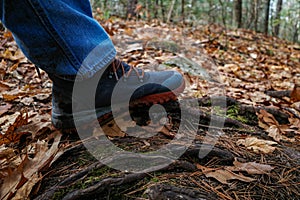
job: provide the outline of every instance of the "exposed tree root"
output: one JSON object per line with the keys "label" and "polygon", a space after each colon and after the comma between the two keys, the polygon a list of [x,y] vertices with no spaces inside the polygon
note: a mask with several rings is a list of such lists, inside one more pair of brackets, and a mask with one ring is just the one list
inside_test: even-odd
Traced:
{"label": "exposed tree root", "polygon": [[282,91],[267,91],[264,93],[272,97],[277,98],[289,97],[291,96],[291,92],[293,91],[290,90],[286,90]]}
{"label": "exposed tree root", "polygon": [[[85,199],[89,198],[94,199],[103,199],[103,195],[108,195],[115,192],[113,188],[125,188],[122,192],[126,193],[127,189],[131,195],[139,192],[138,196],[142,195],[151,200],[174,199],[182,199],[193,200],[199,199],[208,200],[221,198],[230,199],[232,195],[230,195],[219,187],[218,189],[207,189],[217,185],[208,183],[203,173],[201,174],[197,168],[197,164],[205,165],[210,164],[221,166],[232,166],[237,155],[243,156],[242,160],[246,160],[256,154],[243,153],[235,143],[231,140],[226,147],[226,142],[212,146],[208,144],[202,144],[201,139],[205,131],[209,128],[213,128],[217,130],[227,130],[232,129],[233,134],[246,134],[260,135],[261,138],[269,139],[267,135],[260,129],[247,123],[228,117],[226,113],[218,115],[205,108],[211,108],[211,102],[210,98],[202,98],[198,100],[198,105],[193,107],[186,102],[179,107],[180,102],[172,102],[164,105],[174,124],[181,122],[179,111],[187,112],[191,119],[184,119],[197,124],[202,128],[197,131],[197,138],[195,142],[186,149],[181,157],[175,161],[170,158],[166,155],[155,156],[161,160],[171,161],[169,165],[157,165],[149,166],[147,170],[136,173],[127,173],[115,170],[105,172],[106,165],[94,160],[80,169],[76,169],[76,173],[57,183],[35,198],[36,200],[51,199],[58,192],[63,191],[60,197],[65,200]],[[257,107],[244,105],[232,98],[218,97],[214,99],[214,106],[221,105],[226,101],[227,106],[237,106],[237,111],[239,115],[254,116],[262,109],[272,114],[281,123],[286,123],[290,115],[275,108],[265,107],[261,106]],[[283,146],[279,151],[283,155],[281,159],[284,159],[290,166],[286,171],[273,173],[272,178],[276,183],[275,187],[281,184],[280,181],[288,181],[276,176],[281,173],[285,173],[289,176],[291,172],[299,173],[299,168],[293,166],[299,164],[299,151],[291,147],[287,147]],[[148,139],[149,145],[163,145],[171,139],[174,139],[163,135],[151,138],[120,137],[110,139],[114,144],[121,147],[125,144],[132,147],[132,151],[139,151],[138,146]],[[189,184],[180,185],[177,181],[173,186],[172,182],[147,183],[153,176],[153,174],[162,174],[161,177],[167,178],[173,174],[175,178],[177,172],[181,172],[200,175],[193,177],[186,177],[190,183],[197,186],[187,187]],[[117,154],[108,159],[108,163],[117,160],[119,164],[125,164],[136,158],[135,156],[131,157],[126,154]],[[64,152],[63,158],[77,154],[81,151],[86,151],[84,145],[79,142]],[[260,185],[251,184],[251,187],[255,187],[260,189],[258,193],[260,196],[264,192],[269,195],[275,192],[263,185],[266,184],[272,184],[262,178]],[[142,120],[147,121],[147,112],[149,108],[141,108],[132,111],[133,118]],[[216,127],[210,127],[210,121],[213,120],[224,123],[224,126]],[[83,187],[79,186],[95,175],[98,178]],[[290,190],[293,194],[297,194],[297,185],[293,185]],[[201,151],[205,151],[210,152],[204,157],[200,156]],[[297,176],[291,176],[291,182],[297,179]],[[101,171],[100,175],[93,174],[96,170]],[[173,149],[175,152],[181,148],[180,146]],[[139,186],[133,186],[140,182],[144,182]],[[197,116],[201,120],[192,120]],[[203,188],[196,184],[204,184]],[[130,191],[131,186],[135,192]],[[72,189],[67,189],[74,186],[77,186]],[[245,192],[244,187],[241,192]],[[141,153],[140,157],[145,156]],[[61,162],[61,159],[55,162]]]}
{"label": "exposed tree root", "polygon": [[148,188],[145,193],[148,195],[150,200],[167,200],[165,199],[180,200],[184,199],[187,200],[212,200],[217,199],[217,195],[215,193],[186,188],[182,187],[178,187],[170,185],[164,184],[157,184]]}

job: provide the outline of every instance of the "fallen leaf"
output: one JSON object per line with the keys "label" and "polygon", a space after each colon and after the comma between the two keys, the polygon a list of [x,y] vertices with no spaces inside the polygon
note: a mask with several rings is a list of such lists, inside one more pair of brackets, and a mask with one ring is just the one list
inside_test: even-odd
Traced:
{"label": "fallen leaf", "polygon": [[300,128],[300,119],[296,118],[289,118],[289,121],[291,125],[291,129],[292,128],[298,129],[299,132]]}
{"label": "fallen leaf", "polygon": [[[279,126],[279,124],[273,115],[267,112],[266,110],[262,109],[261,108],[259,115],[258,113],[259,122],[262,122],[259,124],[260,126],[261,127],[265,129],[272,125],[276,125]],[[263,125],[261,124],[265,124],[269,126],[267,126]]]}
{"label": "fallen leaf", "polygon": [[255,137],[248,137],[244,139],[240,139],[237,141],[237,145],[242,145],[246,147],[246,148],[255,152],[256,153],[262,153],[266,154],[271,153],[277,148],[271,145],[277,145],[277,142],[265,140],[259,139]]}
{"label": "fallen leaf", "polygon": [[[55,156],[59,150],[58,145],[60,142],[62,136],[60,132],[56,131],[51,135],[54,140],[50,148],[48,142],[44,141],[39,141],[33,145],[34,153],[34,158],[29,158],[27,154],[23,159],[22,163],[19,165],[18,169],[15,169],[11,175],[3,179],[3,183],[1,187],[1,191],[0,198],[4,200],[13,198],[17,194],[29,194],[33,187],[40,179],[40,177],[36,175],[42,170],[48,167]],[[27,199],[29,196],[23,196],[22,199]]]}
{"label": "fallen leaf", "polygon": [[3,58],[4,58],[14,61],[18,61],[22,62],[25,61],[25,57],[21,50],[19,49],[15,52],[13,52],[8,49],[3,53]]}
{"label": "fallen leaf", "polygon": [[5,104],[7,105],[0,106],[0,117],[5,113],[11,109],[12,105],[10,104]]}
{"label": "fallen leaf", "polygon": [[16,193],[12,199],[15,200],[24,199],[24,197],[26,197],[28,198],[33,188],[41,179],[38,174],[33,174],[31,178],[28,180],[19,188],[18,189]]}
{"label": "fallen leaf", "polygon": [[22,98],[20,102],[27,106],[31,105],[34,101],[32,97],[25,97],[23,98]]}
{"label": "fallen leaf", "polygon": [[257,180],[249,177],[247,177],[241,174],[237,174],[229,170],[223,169],[214,169],[214,170],[210,168],[209,169],[205,169],[205,167],[198,164],[197,167],[197,168],[202,170],[202,171],[205,175],[205,176],[209,178],[210,177],[214,178],[220,182],[224,184],[229,184],[228,181],[231,180],[239,180],[245,182],[251,182]]}
{"label": "fallen leaf", "polygon": [[15,130],[19,127],[27,124],[28,122],[28,114],[24,112],[20,112],[11,125],[10,123],[5,133],[6,134],[1,134],[0,137],[0,144],[5,144],[14,143],[18,141],[23,134],[24,133],[16,133]]}
{"label": "fallen leaf", "polygon": [[296,102],[291,105],[291,107],[295,109],[300,112],[300,101],[298,102]]}
{"label": "fallen leaf", "polygon": [[296,102],[300,101],[300,84],[295,84],[295,85],[291,93],[291,101]]}
{"label": "fallen leaf", "polygon": [[268,173],[275,168],[269,165],[262,164],[254,162],[252,162],[242,163],[236,160],[233,162],[234,166],[230,166],[225,168],[228,169],[232,171],[245,171],[249,174],[264,174]]}
{"label": "fallen leaf", "polygon": [[19,95],[18,94],[14,95],[8,94],[2,94],[3,99],[6,101],[12,101],[19,98]]}
{"label": "fallen leaf", "polygon": [[259,126],[265,130],[271,138],[272,137],[276,142],[283,141],[294,142],[295,140],[296,139],[290,138],[289,138],[283,135],[284,133],[290,131],[290,129],[288,125],[280,125],[273,115],[262,109],[261,108],[259,115],[258,113],[259,122]]}
{"label": "fallen leaf", "polygon": [[4,146],[6,145],[1,145],[0,148],[0,160],[4,158],[9,158],[14,156],[15,155],[14,150],[14,149]]}
{"label": "fallen leaf", "polygon": [[6,91],[11,87],[9,85],[3,82],[0,82],[0,92]]}
{"label": "fallen leaf", "polygon": [[268,136],[272,137],[274,140],[278,142],[283,141],[293,142],[296,140],[293,138],[289,138],[283,135],[282,134],[281,130],[277,127],[279,126],[273,125],[272,125],[265,131],[268,132]]}

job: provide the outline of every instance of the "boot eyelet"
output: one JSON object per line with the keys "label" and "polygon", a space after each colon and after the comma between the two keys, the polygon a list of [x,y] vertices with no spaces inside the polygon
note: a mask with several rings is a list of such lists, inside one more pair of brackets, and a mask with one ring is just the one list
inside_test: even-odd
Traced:
{"label": "boot eyelet", "polygon": [[144,76],[140,76],[138,77],[140,82],[143,83],[144,82],[143,77]]}

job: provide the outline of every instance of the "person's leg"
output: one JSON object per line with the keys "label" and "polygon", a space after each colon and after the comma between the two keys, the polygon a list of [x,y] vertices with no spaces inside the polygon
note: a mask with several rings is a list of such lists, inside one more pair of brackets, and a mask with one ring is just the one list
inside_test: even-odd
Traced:
{"label": "person's leg", "polygon": [[[48,73],[60,75],[76,75],[80,67],[80,75],[87,77],[91,77],[98,71],[109,64],[116,57],[116,52],[113,44],[104,29],[100,26],[98,22],[93,19],[89,0],[13,0],[2,0],[1,5],[0,14],[2,23],[12,32],[17,43],[27,57],[36,65],[44,70]],[[97,46],[98,50],[93,52],[93,59],[89,59],[89,62],[82,66],[84,60]]]}
{"label": "person's leg", "polygon": [[[174,92],[181,92],[184,88],[184,81],[182,76],[177,72],[172,71],[156,72],[144,72],[140,69],[136,69],[115,59],[116,51],[109,37],[102,27],[92,17],[90,5],[88,0],[17,0],[13,1],[9,0],[1,0],[0,14],[1,20],[6,27],[11,30],[18,44],[21,48],[26,56],[36,65],[46,71],[53,82],[52,103],[52,121],[55,127],[60,128],[74,128],[74,115],[82,125],[91,120],[96,113],[99,120],[102,116],[110,111],[112,94],[117,84],[119,87],[117,98],[117,103],[126,102],[128,96],[137,103],[148,104],[159,102],[161,103],[175,98]],[[75,75],[80,79],[80,91],[79,95],[74,95]],[[96,85],[95,94],[90,96],[89,91]],[[92,100],[95,103],[93,108]],[[132,92],[131,96],[128,95]]]}

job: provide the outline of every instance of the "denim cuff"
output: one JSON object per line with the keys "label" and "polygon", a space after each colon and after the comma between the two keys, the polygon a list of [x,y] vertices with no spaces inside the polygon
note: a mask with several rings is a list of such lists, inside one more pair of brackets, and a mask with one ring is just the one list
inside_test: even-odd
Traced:
{"label": "denim cuff", "polygon": [[89,78],[90,78],[96,73],[101,70],[105,69],[115,58],[117,54],[112,42],[110,39],[107,39],[102,42],[93,49],[87,56],[84,60],[79,70],[78,69],[77,78],[79,80],[83,80]]}

